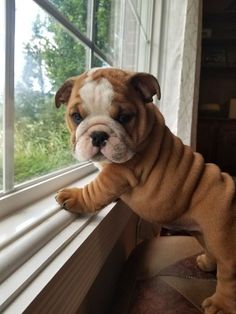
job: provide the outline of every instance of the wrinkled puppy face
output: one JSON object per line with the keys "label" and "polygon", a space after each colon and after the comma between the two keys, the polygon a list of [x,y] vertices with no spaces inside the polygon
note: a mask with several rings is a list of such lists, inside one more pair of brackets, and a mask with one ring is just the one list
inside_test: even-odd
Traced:
{"label": "wrinkled puppy face", "polygon": [[91,160],[97,162],[107,162],[122,163],[127,161],[133,157],[137,151],[138,147],[145,138],[146,130],[148,127],[148,117],[146,107],[146,103],[151,102],[153,94],[157,94],[160,99],[160,90],[157,80],[151,75],[144,73],[133,73],[113,68],[94,68],[77,77],[73,77],[65,82],[58,91],[56,95],[56,106],[60,107],[61,103],[65,103],[67,106],[66,116],[67,124],[71,133],[71,137],[74,155],[78,160],[83,161]]}

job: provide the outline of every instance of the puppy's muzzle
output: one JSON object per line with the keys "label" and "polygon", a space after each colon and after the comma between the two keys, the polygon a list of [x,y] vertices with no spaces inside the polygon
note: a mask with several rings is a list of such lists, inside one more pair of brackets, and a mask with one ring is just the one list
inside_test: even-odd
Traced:
{"label": "puppy's muzzle", "polygon": [[98,147],[100,148],[105,146],[107,141],[109,137],[109,136],[106,132],[102,131],[96,131],[92,132],[90,136],[92,140],[92,144],[93,146]]}

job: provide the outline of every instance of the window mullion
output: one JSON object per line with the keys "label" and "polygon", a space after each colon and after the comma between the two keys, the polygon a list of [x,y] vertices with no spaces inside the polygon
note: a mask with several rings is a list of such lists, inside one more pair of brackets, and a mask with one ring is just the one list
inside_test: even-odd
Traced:
{"label": "window mullion", "polygon": [[[94,33],[95,29],[94,31],[95,22],[94,17],[95,19],[95,0],[90,0],[91,2],[91,8],[90,21],[89,19],[90,25],[90,35],[89,33],[91,41],[94,42]],[[92,68],[93,63],[94,49],[91,48],[90,52],[90,56],[89,63],[90,68]]]}
{"label": "window mullion", "polygon": [[[95,36],[95,1],[97,0],[92,0],[92,12],[91,19],[92,17],[91,26],[91,39],[94,44]],[[94,49],[92,49],[91,54],[91,68],[93,64],[94,53]]]}
{"label": "window mullion", "polygon": [[15,0],[6,0],[5,3],[5,69],[5,86],[3,116],[3,191],[6,192],[12,190],[14,186],[14,45],[15,23]]}

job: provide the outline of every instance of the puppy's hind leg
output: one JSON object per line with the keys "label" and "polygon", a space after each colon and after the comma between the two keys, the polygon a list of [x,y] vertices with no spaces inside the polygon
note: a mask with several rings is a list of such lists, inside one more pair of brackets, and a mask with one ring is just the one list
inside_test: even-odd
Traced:
{"label": "puppy's hind leg", "polygon": [[228,228],[226,232],[220,236],[220,233],[214,235],[214,240],[209,238],[209,243],[211,250],[216,257],[217,263],[217,283],[216,290],[215,294],[205,300],[202,305],[206,314],[218,313],[227,314],[236,314],[236,258],[235,254],[236,242],[236,224],[230,227],[232,228]]}
{"label": "puppy's hind leg", "polygon": [[210,297],[204,300],[202,306],[204,309],[204,313],[208,314],[216,313],[216,314],[220,313],[225,314],[236,314],[236,263],[228,260],[228,263],[222,263],[218,262],[217,267],[217,281],[216,292]]}
{"label": "puppy's hind leg", "polygon": [[204,271],[207,272],[211,272],[216,270],[217,266],[216,260],[212,254],[208,251],[206,244],[204,240],[203,235],[198,232],[192,232],[192,234],[197,240],[200,243],[204,250],[204,253],[198,256],[197,257],[196,261],[199,268]]}

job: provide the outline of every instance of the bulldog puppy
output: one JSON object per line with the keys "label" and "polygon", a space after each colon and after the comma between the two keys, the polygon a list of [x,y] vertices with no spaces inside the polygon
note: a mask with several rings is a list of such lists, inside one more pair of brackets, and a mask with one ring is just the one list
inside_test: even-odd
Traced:
{"label": "bulldog puppy", "polygon": [[224,173],[214,164],[205,164],[202,156],[183,144],[179,138],[172,134],[165,124],[163,117],[156,106],[152,102],[152,97],[156,94],[160,100],[160,88],[158,82],[152,75],[145,73],[134,73],[112,68],[90,70],[79,76],[68,79],[56,94],[55,102],[58,109],[62,103],[66,105],[66,121],[71,134],[71,140],[75,157],[80,161],[91,160],[97,163],[102,170],[94,181],[83,188],[62,189],[57,195],[57,201],[63,208],[76,213],[88,213],[95,212],[119,197],[136,213],[141,217],[151,222],[174,228],[181,228],[192,232],[205,249],[205,253],[197,258],[197,264],[203,271],[213,271],[217,268],[217,286],[215,294],[204,301],[202,305],[206,314],[221,313],[236,314],[236,214],[235,185],[232,178],[228,174]]}

